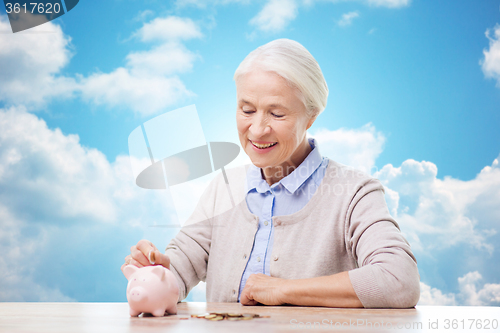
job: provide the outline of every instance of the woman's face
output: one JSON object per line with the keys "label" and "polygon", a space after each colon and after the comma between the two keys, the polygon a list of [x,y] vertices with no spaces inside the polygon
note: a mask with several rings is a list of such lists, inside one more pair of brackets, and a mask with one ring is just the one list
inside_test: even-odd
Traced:
{"label": "woman's face", "polygon": [[289,86],[285,79],[275,73],[256,70],[241,76],[237,82],[237,127],[241,145],[255,166],[262,168],[273,167],[285,167],[290,166],[297,167],[309,153],[307,149],[309,145],[306,139],[306,131],[312,124],[315,118],[310,118],[306,113],[306,109],[297,89]]}

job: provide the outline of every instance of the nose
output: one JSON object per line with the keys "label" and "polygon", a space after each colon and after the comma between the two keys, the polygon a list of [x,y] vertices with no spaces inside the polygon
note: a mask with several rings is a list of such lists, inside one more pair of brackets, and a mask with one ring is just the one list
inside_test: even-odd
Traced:
{"label": "nose", "polygon": [[271,132],[271,129],[268,123],[266,116],[259,112],[258,111],[254,117],[253,117],[250,128],[249,129],[251,134],[254,139],[263,137]]}
{"label": "nose", "polygon": [[140,302],[146,299],[147,297],[147,293],[146,289],[140,286],[136,286],[138,287],[135,287],[130,290],[129,299],[135,302]]}

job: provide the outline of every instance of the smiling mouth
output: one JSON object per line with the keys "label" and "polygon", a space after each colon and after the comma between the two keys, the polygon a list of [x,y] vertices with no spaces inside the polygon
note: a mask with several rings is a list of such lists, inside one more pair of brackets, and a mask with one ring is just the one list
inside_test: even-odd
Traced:
{"label": "smiling mouth", "polygon": [[277,142],[266,144],[259,144],[254,142],[250,140],[250,141],[252,144],[254,146],[259,149],[265,149],[273,146],[277,144]]}

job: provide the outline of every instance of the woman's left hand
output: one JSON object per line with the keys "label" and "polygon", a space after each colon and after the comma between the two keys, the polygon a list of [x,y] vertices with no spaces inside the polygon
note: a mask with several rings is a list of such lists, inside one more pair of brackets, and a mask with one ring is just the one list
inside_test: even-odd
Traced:
{"label": "woman's left hand", "polygon": [[285,279],[273,277],[263,274],[251,274],[247,280],[244,288],[240,297],[240,303],[243,305],[248,305],[253,306],[259,303],[267,305],[279,305],[284,304],[284,295],[283,290]]}

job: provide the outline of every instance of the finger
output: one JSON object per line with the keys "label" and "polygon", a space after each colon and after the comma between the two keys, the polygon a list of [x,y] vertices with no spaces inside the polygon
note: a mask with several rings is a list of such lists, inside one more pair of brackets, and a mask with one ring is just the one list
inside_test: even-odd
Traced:
{"label": "finger", "polygon": [[157,250],[152,252],[152,258],[155,262],[156,265],[161,265],[166,268],[169,269],[170,269],[170,258],[166,255],[161,253],[161,252]]}
{"label": "finger", "polygon": [[142,265],[137,267],[149,266],[150,265],[149,260],[143,253],[142,251],[138,250],[136,246],[132,246],[131,249],[131,259],[136,262]]}
{"label": "finger", "polygon": [[133,265],[139,268],[141,268],[145,266],[149,266],[151,264],[147,263],[147,265],[144,265],[138,261],[132,258],[132,260],[131,258],[128,264],[131,265]]}
{"label": "finger", "polygon": [[240,303],[243,305],[252,305],[253,298],[252,300],[250,291],[251,287],[251,283],[247,283],[250,281],[250,276],[247,280],[243,289],[240,296]]}
{"label": "finger", "polygon": [[125,262],[121,267],[122,273],[125,266],[126,267],[128,265],[135,265],[137,267],[144,267],[143,265],[136,261],[129,255],[125,257]]}
{"label": "finger", "polygon": [[140,240],[137,244],[137,248],[141,251],[146,255],[151,249],[155,250],[157,249],[153,243],[148,240],[142,239],[144,240]]}
{"label": "finger", "polygon": [[138,242],[137,246],[136,246],[139,251],[141,251],[148,260],[149,263],[149,253],[152,251],[156,251],[157,249],[152,242],[151,242],[147,240],[142,240]]}
{"label": "finger", "polygon": [[243,305],[250,306],[255,306],[259,304],[260,303],[254,300],[251,300],[246,304]]}
{"label": "finger", "polygon": [[250,299],[248,293],[242,292],[242,294],[240,297],[240,303],[243,305],[249,306],[253,306],[257,304],[258,302],[252,299]]}

